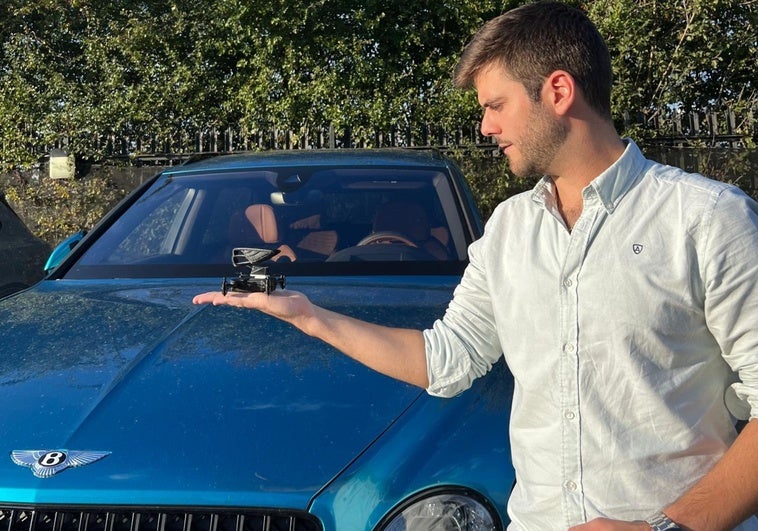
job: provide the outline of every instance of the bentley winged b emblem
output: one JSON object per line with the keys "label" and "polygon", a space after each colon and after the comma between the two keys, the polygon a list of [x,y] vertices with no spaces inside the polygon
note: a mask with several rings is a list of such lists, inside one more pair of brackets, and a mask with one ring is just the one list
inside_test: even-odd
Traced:
{"label": "bentley winged b emblem", "polygon": [[11,459],[16,464],[22,466],[30,467],[34,475],[39,478],[48,478],[68,468],[75,467],[84,466],[99,460],[111,453],[107,451],[50,450],[15,450],[11,452]]}
{"label": "bentley winged b emblem", "polygon": [[249,272],[240,272],[237,278],[230,281],[224,278],[222,284],[222,291],[225,296],[228,291],[243,292],[263,292],[268,294],[275,290],[278,284],[282,290],[285,286],[285,275],[269,275],[267,267],[258,265],[263,261],[267,260],[278,254],[279,250],[248,248],[234,248],[232,252],[232,263],[235,268],[249,268]]}

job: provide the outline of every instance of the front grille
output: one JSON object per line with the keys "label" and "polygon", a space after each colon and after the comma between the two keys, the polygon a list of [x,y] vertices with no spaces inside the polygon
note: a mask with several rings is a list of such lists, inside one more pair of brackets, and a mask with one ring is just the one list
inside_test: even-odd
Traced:
{"label": "front grille", "polygon": [[17,507],[0,506],[0,531],[322,531],[322,527],[317,519],[305,512],[269,510],[203,510],[123,508]]}

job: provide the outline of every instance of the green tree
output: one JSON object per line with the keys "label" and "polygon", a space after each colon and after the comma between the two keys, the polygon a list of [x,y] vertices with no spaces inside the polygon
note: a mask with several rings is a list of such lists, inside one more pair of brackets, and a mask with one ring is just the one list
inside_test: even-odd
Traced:
{"label": "green tree", "polygon": [[[714,111],[729,108],[746,117],[758,106],[758,79],[755,72],[755,59],[758,54],[758,6],[754,0],[596,0],[586,3],[587,10],[608,42],[612,57],[615,79],[613,112],[620,121],[624,112],[639,113],[647,121],[676,112],[698,110]],[[745,122],[737,125],[743,134],[755,134],[754,123]]]}
{"label": "green tree", "polygon": [[65,102],[71,84],[77,81],[75,75],[81,60],[81,48],[75,36],[81,31],[78,22],[72,17],[70,6],[59,6],[55,0],[41,0],[31,7],[25,1],[9,0],[0,7],[0,37],[3,43],[0,61],[0,130],[2,145],[2,160],[7,163],[28,162],[35,156],[31,151],[40,141],[51,142],[55,137],[66,133],[69,109]]}
{"label": "green tree", "polygon": [[[479,110],[473,95],[452,89],[450,74],[465,43],[484,20],[525,1],[498,0],[314,0],[224,0],[189,2],[169,0],[6,0],[0,7],[0,162],[6,167],[33,164],[41,154],[34,149],[59,142],[81,156],[97,158],[106,154],[116,134],[129,136],[129,150],[175,150],[182,139],[191,145],[196,133],[228,125],[254,130],[276,128],[297,133],[328,124],[353,127],[353,135],[371,145],[373,129],[414,129],[418,136],[425,124],[450,128],[478,121]],[[651,118],[678,108],[683,110],[732,108],[745,111],[756,107],[756,3],[752,0],[567,0],[588,10],[611,46],[616,74],[613,111],[620,124],[625,111]],[[740,124],[745,132],[754,124]]]}
{"label": "green tree", "polygon": [[441,123],[456,111],[471,117],[477,108],[471,100],[461,105],[450,84],[451,69],[464,44],[481,22],[499,12],[495,2],[473,2],[420,0],[409,2],[398,0],[355,2],[351,0],[327,0],[303,3],[286,0],[253,3],[236,0],[225,0],[216,5],[226,23],[224,31],[217,34],[217,42],[223,43],[222,49],[238,52],[229,80],[232,91],[228,100],[229,111],[250,129],[276,127],[298,131],[328,123],[355,128],[354,133],[368,135],[368,128],[398,126],[406,127],[431,121]]}
{"label": "green tree", "polygon": [[463,113],[470,119],[477,113],[474,101],[457,96],[448,82],[455,59],[474,29],[499,10],[495,2],[373,0],[359,4],[346,0],[323,0],[319,2],[219,0],[212,2],[171,2],[152,0],[10,0],[1,8],[0,33],[3,37],[0,104],[2,160],[29,163],[36,155],[27,151],[30,145],[66,140],[71,151],[95,157],[106,152],[109,136],[118,131],[138,139],[150,131],[165,139],[179,131],[190,137],[203,128],[232,124],[252,128],[277,127],[298,130],[327,123],[389,127],[393,125],[409,126],[429,121],[455,123]]}

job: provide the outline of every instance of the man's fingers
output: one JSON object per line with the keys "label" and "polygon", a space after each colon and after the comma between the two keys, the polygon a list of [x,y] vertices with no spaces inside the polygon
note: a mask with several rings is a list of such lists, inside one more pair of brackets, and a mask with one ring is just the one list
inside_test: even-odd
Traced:
{"label": "man's fingers", "polygon": [[193,304],[205,304],[213,302],[214,299],[218,292],[208,292],[196,295],[192,300]]}
{"label": "man's fingers", "polygon": [[208,292],[196,295],[193,299],[193,304],[201,304],[226,305],[251,308],[260,308],[261,297],[266,297],[265,293],[247,293],[229,292],[225,295],[221,292]]}

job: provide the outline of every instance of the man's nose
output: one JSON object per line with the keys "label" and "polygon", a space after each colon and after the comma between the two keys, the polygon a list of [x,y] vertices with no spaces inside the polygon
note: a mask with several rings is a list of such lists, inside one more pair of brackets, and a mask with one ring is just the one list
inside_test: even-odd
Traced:
{"label": "man's nose", "polygon": [[480,130],[483,136],[495,136],[500,133],[499,127],[497,125],[490,115],[490,113],[485,110],[482,117],[480,126]]}

